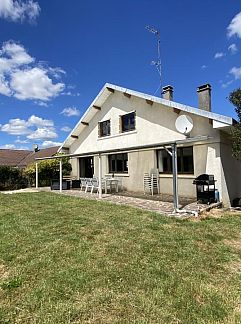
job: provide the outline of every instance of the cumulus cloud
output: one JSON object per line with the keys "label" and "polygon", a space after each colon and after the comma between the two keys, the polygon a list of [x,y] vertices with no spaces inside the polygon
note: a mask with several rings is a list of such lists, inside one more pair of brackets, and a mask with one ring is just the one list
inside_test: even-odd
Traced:
{"label": "cumulus cloud", "polygon": [[24,21],[34,22],[35,20],[38,16],[40,12],[40,7],[38,3],[38,2],[31,0],[22,1],[18,0],[1,0],[0,3],[0,17],[8,20],[16,22],[19,21],[23,22]]}
{"label": "cumulus cloud", "polygon": [[47,101],[59,95],[63,91],[65,87],[64,83],[60,82],[55,83],[52,78],[59,79],[64,72],[61,68],[44,67],[36,63],[34,58],[29,55],[23,46],[12,41],[4,43],[0,52],[0,94],[8,96],[12,96],[21,100],[39,100],[42,102]]}
{"label": "cumulus cloud", "polygon": [[62,114],[65,116],[69,117],[74,116],[78,116],[80,115],[80,111],[75,107],[68,107],[64,109],[63,110],[61,113]]}
{"label": "cumulus cloud", "polygon": [[217,52],[214,56],[215,59],[217,59],[221,58],[225,56],[225,53],[221,52]]}
{"label": "cumulus cloud", "polygon": [[241,66],[240,68],[234,67],[229,71],[229,72],[235,79],[236,80],[241,78]]}
{"label": "cumulus cloud", "polygon": [[16,140],[14,142],[18,144],[25,144],[29,143],[29,140],[24,140],[19,137],[21,136],[18,136]]}
{"label": "cumulus cloud", "polygon": [[47,140],[43,142],[41,146],[44,148],[55,146],[61,146],[62,144],[63,143],[59,142],[50,141]]}
{"label": "cumulus cloud", "polygon": [[65,126],[61,128],[61,131],[68,132],[72,131],[71,130],[71,128],[67,126]]}
{"label": "cumulus cloud", "polygon": [[[14,119],[10,119],[8,123],[0,126],[0,130],[7,133],[11,135],[25,136],[28,138],[26,139],[35,140],[41,140],[48,139],[57,138],[58,136],[55,130],[54,124],[52,120],[44,119],[40,117],[33,115],[32,116],[28,118],[28,120],[19,119],[19,118]],[[27,140],[21,140],[20,141],[19,136],[15,142],[18,143],[26,143],[29,141]]]}
{"label": "cumulus cloud", "polygon": [[18,147],[17,148],[15,144],[7,144],[0,146],[0,149],[7,149],[22,150],[28,150],[30,149],[26,146],[22,146]]}
{"label": "cumulus cloud", "polygon": [[227,29],[227,33],[228,37],[236,36],[240,38],[241,38],[241,12],[239,12],[232,20],[229,25]]}
{"label": "cumulus cloud", "polygon": [[44,127],[40,128],[38,128],[33,132],[29,135],[27,135],[27,138],[33,140],[40,140],[56,138],[58,137],[57,133],[56,133],[54,128]]}
{"label": "cumulus cloud", "polygon": [[7,133],[11,135],[26,135],[30,133],[31,133],[31,129],[29,129],[28,124],[26,121],[18,118],[14,119],[10,119],[8,123],[1,126],[0,130]]}
{"label": "cumulus cloud", "polygon": [[207,65],[202,65],[201,68],[203,70],[207,69]]}
{"label": "cumulus cloud", "polygon": [[231,54],[236,54],[238,50],[238,49],[235,43],[231,44],[228,48],[228,50],[229,50]]}

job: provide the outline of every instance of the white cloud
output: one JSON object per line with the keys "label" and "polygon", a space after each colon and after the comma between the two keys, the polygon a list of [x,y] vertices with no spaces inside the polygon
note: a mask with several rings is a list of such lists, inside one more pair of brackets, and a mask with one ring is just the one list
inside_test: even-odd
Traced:
{"label": "white cloud", "polygon": [[69,107],[64,109],[62,109],[64,110],[60,113],[68,117],[74,116],[78,116],[80,115],[80,111],[75,107]]}
{"label": "white cloud", "polygon": [[36,19],[40,12],[40,7],[38,3],[33,1],[33,0],[22,1],[18,0],[1,0],[0,3],[0,17],[1,17],[8,20],[15,21],[13,22],[19,21],[23,22],[25,20],[32,22]]}
{"label": "white cloud", "polygon": [[38,128],[33,132],[29,135],[27,137],[28,139],[35,140],[40,140],[56,138],[58,137],[57,133],[56,133],[54,128],[42,127],[43,128]]}
{"label": "white cloud", "polygon": [[202,64],[201,69],[203,69],[203,70],[207,68],[207,66],[205,65],[203,65]]}
{"label": "white cloud", "polygon": [[61,131],[68,132],[72,131],[71,130],[71,128],[67,126],[65,126],[61,128]]}
{"label": "white cloud", "polygon": [[60,146],[63,144],[60,142],[48,141],[44,141],[41,146],[44,148],[55,146]]}
{"label": "white cloud", "polygon": [[229,50],[231,54],[236,54],[238,50],[237,46],[235,45],[237,44],[232,43],[234,44],[232,44],[228,47],[228,51]]}
{"label": "white cloud", "polygon": [[240,79],[241,77],[241,66],[240,68],[234,67],[229,71],[230,74],[234,76],[235,80]]}
{"label": "white cloud", "polygon": [[64,89],[64,84],[62,83],[53,84],[52,80],[48,76],[46,71],[36,67],[31,69],[22,71],[18,71],[12,74],[12,79],[10,84],[11,88],[15,91],[15,97],[21,100],[32,99],[39,99],[47,102],[50,98],[55,97]]}
{"label": "white cloud", "polygon": [[[33,115],[32,116],[28,118],[28,120],[19,119],[19,118],[14,119],[10,119],[8,123],[0,126],[0,130],[7,133],[11,135],[26,136],[27,136],[27,139],[41,140],[48,139],[57,138],[58,136],[55,130],[53,121],[52,120],[44,119],[40,117]],[[26,143],[29,141],[27,140],[20,140],[19,137],[18,138],[15,142],[18,143]]]}
{"label": "white cloud", "polygon": [[44,67],[35,63],[35,59],[28,54],[23,46],[12,41],[4,43],[0,52],[0,94],[9,96],[13,96],[21,100],[41,100],[43,106],[43,101],[47,101],[59,95],[65,89],[65,84],[61,82],[54,83],[52,77],[59,79],[62,73],[66,73],[60,68]]}
{"label": "white cloud", "polygon": [[7,144],[0,146],[0,149],[16,149],[16,146],[13,144]]}
{"label": "white cloud", "polygon": [[221,58],[225,56],[225,53],[221,52],[217,52],[214,56],[215,59]]}
{"label": "white cloud", "polygon": [[0,149],[7,149],[22,150],[28,150],[30,149],[26,146],[22,146],[18,147],[17,148],[15,144],[7,144],[0,146]]}
{"label": "white cloud", "polygon": [[230,80],[230,81],[225,82],[227,83],[222,83],[221,87],[222,85],[222,88],[226,88],[233,83],[234,80]]}
{"label": "white cloud", "polygon": [[28,119],[27,124],[30,126],[39,126],[50,127],[54,126],[54,124],[52,120],[44,119],[43,119],[40,117],[33,115]]}
{"label": "white cloud", "polygon": [[0,130],[9,134],[14,135],[26,135],[32,132],[30,130],[26,121],[18,118],[15,119],[10,119],[8,123],[1,126]]}
{"label": "white cloud", "polygon": [[228,37],[236,36],[240,38],[241,38],[241,12],[239,12],[232,20],[229,25],[227,29],[227,33]]}
{"label": "white cloud", "polygon": [[25,144],[29,143],[29,140],[21,140],[19,135],[16,140],[14,142],[18,144]]}

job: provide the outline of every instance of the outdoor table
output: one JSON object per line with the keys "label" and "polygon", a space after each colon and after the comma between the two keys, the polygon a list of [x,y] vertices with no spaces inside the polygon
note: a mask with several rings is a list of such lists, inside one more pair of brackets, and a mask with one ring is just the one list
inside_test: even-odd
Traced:
{"label": "outdoor table", "polygon": [[111,190],[113,185],[115,186],[115,190],[117,194],[118,192],[118,188],[119,180],[115,178],[105,178],[103,179],[105,188],[105,193],[107,193],[107,186],[110,185]]}

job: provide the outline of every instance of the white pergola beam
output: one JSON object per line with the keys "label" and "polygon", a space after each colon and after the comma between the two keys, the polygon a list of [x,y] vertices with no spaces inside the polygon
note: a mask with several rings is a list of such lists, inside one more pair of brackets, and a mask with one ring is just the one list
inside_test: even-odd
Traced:
{"label": "white pergola beam", "polygon": [[59,164],[59,182],[60,184],[59,191],[62,192],[62,159],[60,159]]}

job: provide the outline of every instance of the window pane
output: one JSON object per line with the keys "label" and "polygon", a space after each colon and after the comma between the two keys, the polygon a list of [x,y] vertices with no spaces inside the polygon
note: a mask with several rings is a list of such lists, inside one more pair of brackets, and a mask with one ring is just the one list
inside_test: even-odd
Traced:
{"label": "window pane", "polygon": [[[178,173],[192,173],[192,175],[194,171],[193,160],[193,147],[182,147],[177,149],[177,161]],[[158,151],[157,155],[159,172],[168,173],[172,173],[172,157],[166,152],[167,151],[163,149]]]}
{"label": "window pane", "polygon": [[128,157],[127,153],[122,154],[122,153],[120,154],[115,154],[109,155],[108,160],[109,158],[109,172],[117,172],[119,173],[128,172]]}
{"label": "window pane", "polygon": [[122,132],[133,130],[135,129],[135,112],[121,116],[122,128]]}
{"label": "window pane", "polygon": [[100,135],[101,137],[110,135],[110,120],[106,120],[108,121],[101,122],[99,123],[100,131]]}

